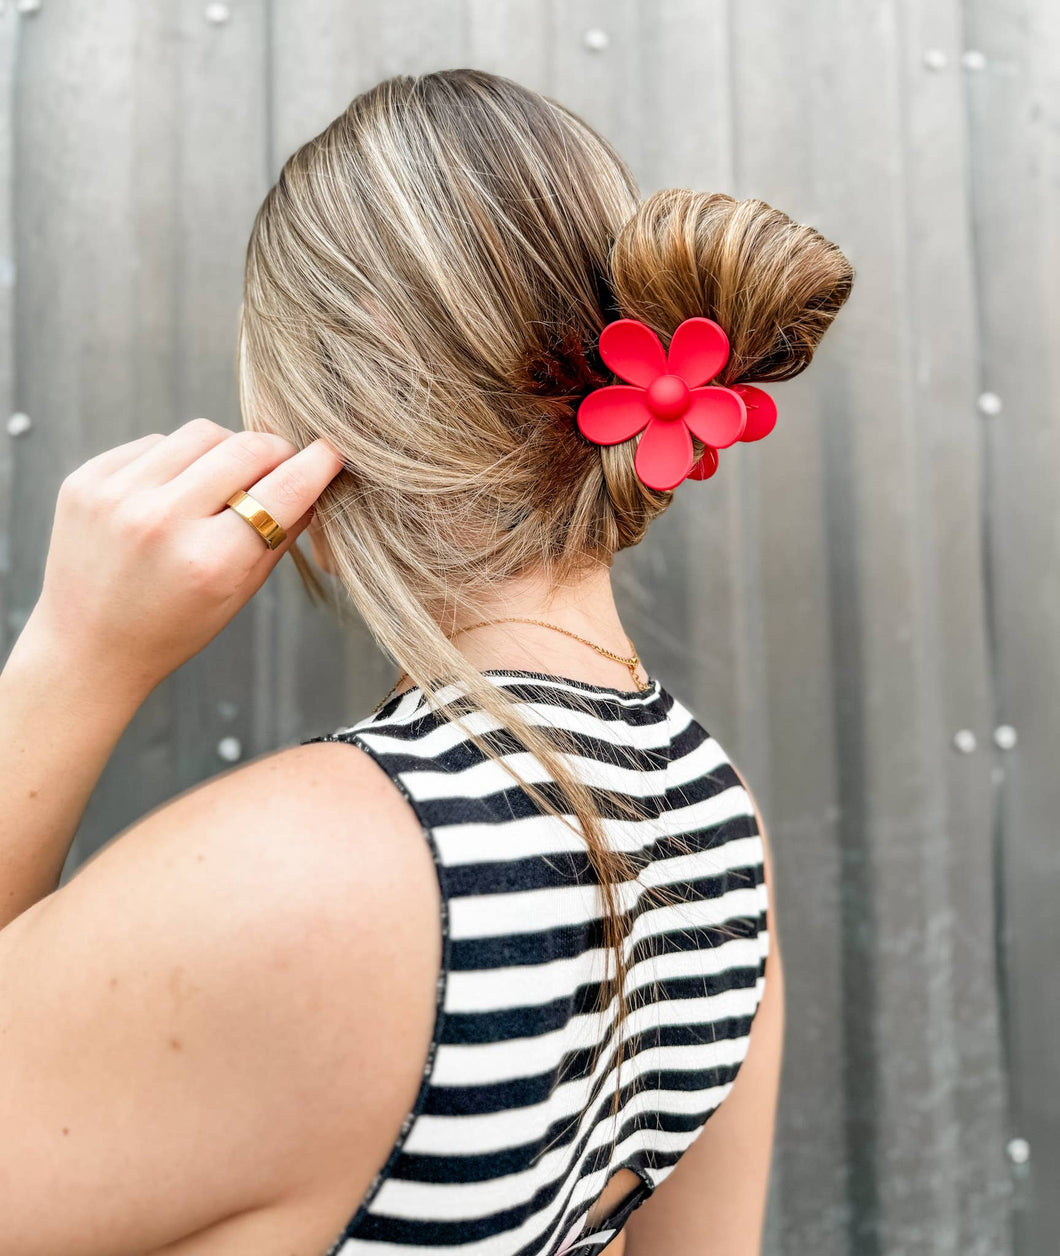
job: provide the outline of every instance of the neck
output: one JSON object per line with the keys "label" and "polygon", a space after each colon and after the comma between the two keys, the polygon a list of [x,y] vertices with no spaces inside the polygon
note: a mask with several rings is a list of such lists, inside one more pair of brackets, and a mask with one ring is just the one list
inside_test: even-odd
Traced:
{"label": "neck", "polygon": [[[634,653],[614,600],[609,568],[599,563],[567,585],[550,587],[541,575],[533,574],[508,582],[488,604],[482,607],[476,620],[535,619],[573,633],[614,654],[627,657]],[[516,669],[558,675],[605,687],[631,690],[635,687],[630,670],[624,664],[605,658],[585,644],[545,627],[527,623],[495,623],[468,631],[471,620],[463,620],[453,635],[453,644],[479,669]],[[643,666],[636,669],[639,682],[647,681]]]}

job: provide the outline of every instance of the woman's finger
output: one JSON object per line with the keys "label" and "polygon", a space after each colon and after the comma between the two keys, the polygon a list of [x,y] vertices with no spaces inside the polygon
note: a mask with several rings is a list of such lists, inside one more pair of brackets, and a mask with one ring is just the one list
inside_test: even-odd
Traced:
{"label": "woman's finger", "polygon": [[269,550],[262,542],[262,548],[269,561],[273,563],[278,562],[285,552],[292,547],[302,533],[306,531],[311,521],[310,511],[305,513],[300,519],[285,527],[286,537],[275,550]]}
{"label": "woman's finger", "polygon": [[233,435],[232,431],[206,418],[198,417],[187,422],[147,449],[112,476],[111,490],[117,493],[128,492],[157,487],[171,480],[211,449]]}
{"label": "woman's finger", "polygon": [[280,436],[254,431],[238,431],[209,449],[167,483],[164,488],[166,494],[187,518],[202,518],[212,516],[223,510],[227,499],[239,488],[250,492],[250,487],[284,461],[297,454],[297,447]]}
{"label": "woman's finger", "polygon": [[[289,530],[300,524],[299,531],[309,522],[308,513],[326,486],[344,467],[344,461],[323,438],[318,438],[245,490],[268,511],[280,525]],[[237,517],[235,511],[226,511],[231,518],[231,527],[239,523],[246,531],[251,531],[247,521]]]}
{"label": "woman's finger", "polygon": [[89,459],[78,468],[79,472],[85,472],[94,479],[100,479],[111,474],[139,458],[144,452],[166,439],[162,433],[150,433],[134,440],[103,451]]}

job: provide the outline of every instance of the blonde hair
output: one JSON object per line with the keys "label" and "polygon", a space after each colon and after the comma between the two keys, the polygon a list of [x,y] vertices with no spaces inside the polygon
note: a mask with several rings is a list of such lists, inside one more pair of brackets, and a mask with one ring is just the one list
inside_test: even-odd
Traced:
{"label": "blonde hair", "polygon": [[[239,335],[240,397],[246,426],[281,433],[299,447],[322,435],[344,456],[347,466],[321,495],[317,517],[338,577],[380,646],[439,709],[441,685],[456,680],[469,706],[489,714],[539,760],[558,784],[566,812],[520,780],[544,811],[565,817],[583,837],[603,895],[605,943],[616,959],[601,1006],[616,1004],[619,1068],[625,1016],[625,930],[614,887],[637,876],[638,860],[608,846],[592,790],[568,765],[573,740],[528,721],[502,686],[491,683],[448,639],[455,625],[490,617],[483,608],[505,581],[536,570],[556,585],[638,541],[673,496],[643,487],[632,467],[637,440],[602,448],[583,439],[571,419],[588,388],[613,381],[595,352],[601,327],[618,315],[641,319],[667,343],[678,322],[695,315],[716,319],[729,335],[733,353],[720,382],[784,380],[800,372],[851,289],[852,270],[837,246],[762,202],[673,188],[640,201],[632,173],[606,141],[565,107],[500,76],[465,69],[391,78],[357,97],[328,127],[290,156],[256,216],[249,241]],[[303,555],[291,549],[309,596],[327,596]],[[472,733],[483,752],[498,757],[490,738]]]}

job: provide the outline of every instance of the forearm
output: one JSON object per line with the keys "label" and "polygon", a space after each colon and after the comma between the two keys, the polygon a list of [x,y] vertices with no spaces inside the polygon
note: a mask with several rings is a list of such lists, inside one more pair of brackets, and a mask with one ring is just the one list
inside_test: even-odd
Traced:
{"label": "forearm", "polygon": [[106,671],[55,638],[31,617],[15,644],[0,674],[0,929],[57,887],[70,846],[90,797],[115,746],[143,699],[108,682]]}
{"label": "forearm", "polygon": [[[118,740],[151,690],[214,639],[252,597],[308,524],[309,510],[346,462],[322,437],[299,449],[281,436],[249,431],[235,433],[199,417],[166,436],[156,433],[105,451],[74,469],[60,485],[40,596],[0,675],[0,930],[55,889],[84,809]],[[224,505],[237,489],[247,490],[287,531],[279,546]]]}

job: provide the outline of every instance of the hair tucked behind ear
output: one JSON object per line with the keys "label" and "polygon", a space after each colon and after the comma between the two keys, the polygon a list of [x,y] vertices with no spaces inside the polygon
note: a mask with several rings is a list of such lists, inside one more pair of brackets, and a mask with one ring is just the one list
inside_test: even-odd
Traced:
{"label": "hair tucked behind ear", "polygon": [[[355,99],[341,116],[289,158],[256,216],[248,247],[239,347],[241,402],[246,426],[281,432],[299,447],[322,435],[345,457],[347,468],[324,490],[316,513],[338,577],[381,647],[438,707],[441,683],[459,681],[471,707],[487,712],[537,756],[560,787],[562,809],[526,784],[542,810],[562,816],[582,834],[603,895],[605,943],[615,962],[600,1011],[617,1008],[614,1031],[599,1042],[622,1057],[626,926],[615,887],[636,877],[638,860],[609,846],[591,788],[570,769],[571,739],[527,721],[503,688],[488,681],[448,640],[454,624],[487,618],[486,606],[506,580],[535,569],[557,583],[637,542],[673,495],[647,490],[633,474],[634,441],[605,449],[583,440],[572,418],[588,389],[612,381],[595,352],[600,330],[619,313],[644,320],[667,341],[683,317],[714,317],[730,335],[735,355],[723,381],[783,379],[801,370],[850,288],[850,267],[834,245],[763,204],[684,191],[659,192],[639,206],[634,179],[613,149],[572,112],[508,80],[469,69],[387,80]],[[324,593],[298,548],[290,551],[310,593]],[[471,733],[483,752],[497,757],[489,734]]]}

